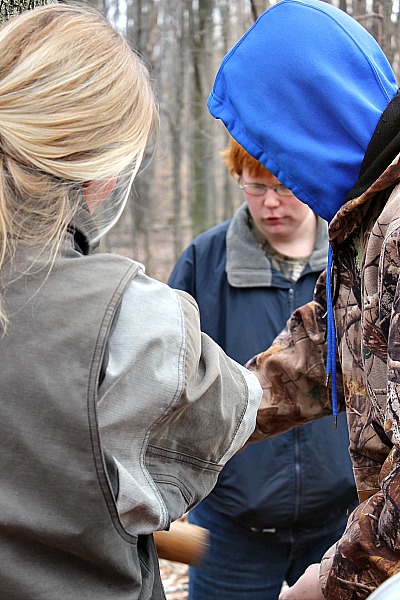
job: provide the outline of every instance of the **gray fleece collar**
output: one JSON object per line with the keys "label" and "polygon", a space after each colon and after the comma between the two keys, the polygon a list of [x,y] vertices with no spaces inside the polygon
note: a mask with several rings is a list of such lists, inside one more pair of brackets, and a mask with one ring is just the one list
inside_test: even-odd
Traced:
{"label": "gray fleece collar", "polygon": [[[270,287],[272,282],[272,270],[270,261],[266,256],[250,229],[248,220],[247,203],[243,203],[234,215],[228,228],[226,238],[227,255],[226,262],[226,271],[229,284],[233,287],[239,288],[246,287]],[[318,216],[318,225],[316,242],[314,250],[309,261],[309,265],[312,271],[322,270],[326,267],[328,243],[327,223]]]}

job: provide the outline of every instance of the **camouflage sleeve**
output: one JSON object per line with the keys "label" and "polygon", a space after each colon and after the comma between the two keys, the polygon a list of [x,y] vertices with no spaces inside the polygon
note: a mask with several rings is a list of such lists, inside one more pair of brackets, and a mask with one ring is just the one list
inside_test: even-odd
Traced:
{"label": "camouflage sleeve", "polygon": [[[296,310],[288,321],[285,328],[274,341],[271,347],[248,362],[246,366],[257,375],[263,389],[263,397],[257,420],[257,428],[250,441],[253,441],[278,434],[297,426],[327,415],[331,411],[329,389],[326,385],[325,364],[326,345],[325,336],[325,274],[323,273],[317,282],[313,301]],[[338,364],[338,399],[340,410],[344,410],[343,389],[340,366]]]}
{"label": "camouflage sleeve", "polygon": [[[341,539],[327,552],[322,561],[320,572],[320,580],[323,593],[327,599],[354,600],[364,600],[384,581],[394,574],[399,571],[399,546],[398,542],[399,496],[398,482],[393,485],[394,481],[398,479],[398,467],[393,481],[389,476],[380,492],[376,493],[357,507],[350,516],[346,529]],[[395,462],[394,452],[388,461]]]}

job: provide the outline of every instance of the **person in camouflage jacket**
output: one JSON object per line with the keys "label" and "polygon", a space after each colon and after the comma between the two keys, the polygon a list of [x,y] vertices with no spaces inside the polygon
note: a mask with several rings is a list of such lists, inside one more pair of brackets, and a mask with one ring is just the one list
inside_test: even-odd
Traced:
{"label": "person in camouflage jacket", "polygon": [[[346,600],[365,598],[384,580],[400,570],[400,433],[399,429],[400,353],[399,321],[400,317],[400,297],[397,283],[400,269],[400,186],[387,196],[400,176],[400,166],[396,160],[373,185],[357,198],[347,203],[330,224],[331,240],[338,244],[337,258],[342,268],[336,268],[335,282],[341,277],[335,312],[338,350],[339,404],[347,413],[351,441],[350,450],[359,497],[361,503],[351,516],[344,536],[324,560],[321,568],[325,597]],[[326,333],[326,304],[325,283],[322,276],[319,281],[314,301],[296,311],[286,327],[269,350],[254,358],[248,365],[258,376],[265,391],[263,416],[258,419],[258,431],[261,436],[277,434],[298,424],[308,422],[330,411],[330,393],[325,385]]]}
{"label": "person in camouflage jacket", "polygon": [[[319,0],[283,0],[264,13],[223,60],[207,105],[214,117],[221,119],[233,137],[319,215],[329,221],[331,263],[318,280],[313,301],[295,311],[271,347],[248,362],[248,366],[258,377],[264,390],[263,407],[259,413],[256,437],[269,437],[338,410],[346,410],[350,435],[350,450],[360,503],[350,516],[343,536],[325,555],[320,566],[312,566],[298,582],[279,596],[283,600],[355,600],[367,598],[380,584],[400,570],[400,289],[399,282],[400,264],[400,98],[392,69],[376,42],[356,21],[341,11]],[[336,365],[331,364],[329,379],[326,374],[327,357],[336,358]],[[266,76],[253,77],[256,70]]]}

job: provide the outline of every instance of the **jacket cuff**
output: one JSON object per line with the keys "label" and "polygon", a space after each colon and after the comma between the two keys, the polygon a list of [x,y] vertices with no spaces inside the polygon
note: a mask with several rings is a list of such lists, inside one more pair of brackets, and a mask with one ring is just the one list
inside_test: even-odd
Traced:
{"label": "jacket cuff", "polygon": [[336,543],[330,547],[325,554],[322,559],[320,565],[320,569],[319,576],[321,588],[324,597],[327,597],[325,590],[329,573],[331,569],[332,563],[333,558],[336,552],[337,543]]}

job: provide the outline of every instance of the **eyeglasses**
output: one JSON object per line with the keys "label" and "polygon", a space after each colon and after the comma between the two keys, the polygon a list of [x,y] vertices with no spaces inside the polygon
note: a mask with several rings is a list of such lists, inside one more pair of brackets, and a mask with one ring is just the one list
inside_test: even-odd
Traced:
{"label": "eyeglasses", "polygon": [[266,194],[269,189],[273,190],[277,195],[282,196],[289,196],[293,195],[290,189],[281,184],[274,186],[267,186],[263,184],[242,184],[242,180],[239,178],[238,184],[239,188],[243,190],[245,194],[252,196],[262,197]]}

